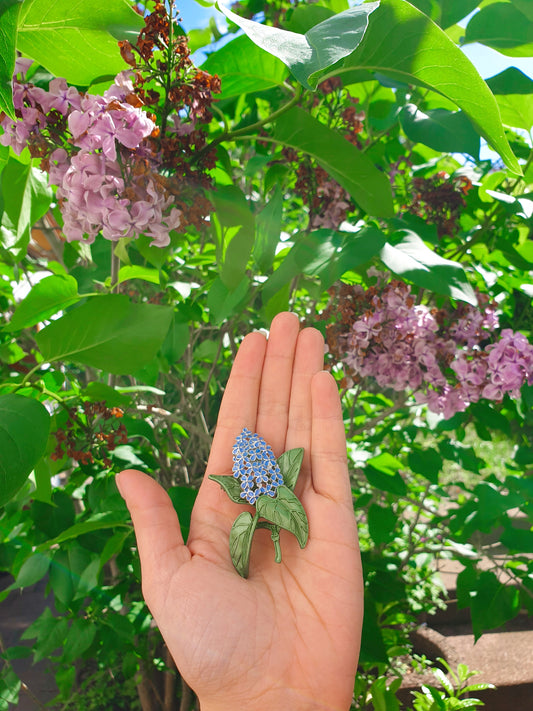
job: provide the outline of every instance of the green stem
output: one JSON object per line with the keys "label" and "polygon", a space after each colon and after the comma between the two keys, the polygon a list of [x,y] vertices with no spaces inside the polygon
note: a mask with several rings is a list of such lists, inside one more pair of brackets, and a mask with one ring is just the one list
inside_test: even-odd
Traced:
{"label": "green stem", "polygon": [[210,143],[197,153],[194,160],[198,162],[203,155],[222,142],[232,140],[235,138],[244,137],[248,138],[250,132],[253,132],[274,121],[297,104],[301,96],[302,90],[299,85],[292,99],[285,104],[266,118],[242,128],[231,131],[226,131],[217,137]]}
{"label": "green stem", "polygon": [[111,255],[111,293],[119,293],[120,289],[119,276],[120,264],[120,260],[119,256],[115,253],[115,249],[113,244]]}
{"label": "green stem", "polygon": [[282,556],[280,542],[280,530],[279,526],[273,526],[271,532],[271,537],[274,544],[275,552],[275,562],[280,564],[282,560]]}
{"label": "green stem", "polygon": [[44,361],[39,363],[32,368],[24,377],[20,384],[17,386],[16,390],[21,389],[27,385],[33,387],[33,384],[28,382],[33,374],[40,370],[43,365],[47,363]]}
{"label": "green stem", "polygon": [[277,525],[266,521],[262,521],[256,524],[256,528],[262,528],[270,530],[271,534],[271,538],[274,544],[275,552],[275,563],[281,563],[282,559],[281,549],[280,542],[280,527]]}

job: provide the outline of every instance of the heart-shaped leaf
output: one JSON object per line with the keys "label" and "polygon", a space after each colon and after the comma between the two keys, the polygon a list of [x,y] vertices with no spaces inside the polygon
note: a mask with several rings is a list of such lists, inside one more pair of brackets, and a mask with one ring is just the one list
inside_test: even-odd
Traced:
{"label": "heart-shaped leaf", "polygon": [[78,3],[67,0],[25,0],[20,13],[17,46],[25,55],[37,61],[56,76],[64,77],[69,83],[86,86],[98,77],[114,75],[126,68],[117,44],[117,39],[129,39],[134,42],[144,22],[126,0],[84,0]]}
{"label": "heart-shaped leaf", "polygon": [[454,298],[476,306],[477,299],[473,290],[468,281],[464,270],[460,264],[443,258],[428,248],[420,237],[410,230],[404,230],[396,233],[400,238],[393,244],[388,243],[380,250],[380,258],[388,268],[396,274],[411,281],[417,285],[437,293],[450,296]]}
{"label": "heart-shaped leaf", "polygon": [[380,2],[370,2],[349,9],[335,15],[314,26],[303,35],[298,33],[262,24],[243,18],[217,3],[217,8],[242,29],[255,44],[279,59],[286,65],[297,80],[307,89],[315,90],[322,72],[353,52],[362,40],[368,24],[368,17],[378,6]]}
{"label": "heart-shaped leaf", "polygon": [[468,117],[476,129],[494,148],[513,172],[521,175],[521,169],[516,158],[511,150],[503,128],[495,98],[471,62],[440,27],[406,0],[381,0],[379,8],[372,14],[363,40],[355,52],[346,59],[340,72],[358,69],[363,69],[384,74],[404,84],[413,84],[433,90],[455,103]]}
{"label": "heart-shaped leaf", "polygon": [[258,497],[256,504],[256,510],[261,517],[278,526],[293,533],[296,537],[301,548],[304,548],[307,542],[309,530],[307,516],[303,507],[296,495],[287,486],[280,486],[277,490],[277,494],[275,498],[264,495]]}
{"label": "heart-shaped leaf", "polygon": [[36,400],[14,394],[0,395],[0,506],[4,505],[16,492],[23,484],[40,459],[44,452],[48,437],[50,418],[48,413],[44,406]]}
{"label": "heart-shaped leaf", "polygon": [[387,176],[379,170],[368,156],[335,131],[326,126],[299,107],[295,107],[276,120],[273,136],[276,142],[304,152],[313,157],[354,199],[369,214],[381,217],[390,217],[393,213],[391,186]]}
{"label": "heart-shaped leaf", "polygon": [[247,504],[248,502],[240,496],[241,492],[241,487],[238,479],[232,476],[226,475],[209,475],[208,478],[218,483],[234,503],[243,504]]}
{"label": "heart-shaped leaf", "polygon": [[77,281],[71,275],[51,275],[43,279],[35,285],[24,300],[18,306],[5,330],[10,331],[18,330],[32,326],[36,324],[79,300]]}
{"label": "heart-shaped leaf", "polygon": [[283,453],[277,460],[277,462],[281,472],[285,486],[292,490],[294,490],[300,471],[303,460],[304,452],[304,448],[294,448]]}
{"label": "heart-shaped leaf", "polygon": [[133,373],[148,364],[155,356],[162,344],[168,331],[173,313],[172,308],[143,303],[132,303],[125,295],[113,294],[93,297],[81,306],[70,311],[37,334],[36,340],[46,361],[67,360],[102,369],[109,373],[122,374]]}
{"label": "heart-shaped leaf", "polygon": [[2,0],[0,6],[0,112],[4,111],[11,119],[15,119],[12,90],[12,80],[15,64],[15,57],[17,30],[17,24],[22,0]]}
{"label": "heart-shaped leaf", "polygon": [[250,553],[253,535],[257,524],[257,517],[253,517],[249,512],[242,512],[235,520],[230,531],[229,540],[229,548],[232,561],[238,573],[244,578],[248,577]]}

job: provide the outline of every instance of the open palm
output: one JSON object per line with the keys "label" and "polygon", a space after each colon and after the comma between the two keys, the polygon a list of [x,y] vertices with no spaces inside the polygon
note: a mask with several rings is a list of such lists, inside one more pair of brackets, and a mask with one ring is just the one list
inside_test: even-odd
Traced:
{"label": "open palm", "polygon": [[[202,711],[239,709],[268,711],[310,709],[349,709],[359,648],[362,613],[362,576],[346,461],[346,443],[338,394],[333,378],[323,371],[323,338],[314,328],[299,332],[298,318],[285,312],[273,320],[268,341],[259,332],[248,335],[240,346],[224,395],[206,474],[193,509],[189,541],[184,545],[175,511],[165,491],[149,476],[130,470],[119,474],[120,487],[132,516],[141,558],[143,593],[180,672],[200,697]],[[243,426],[261,435],[272,447],[276,456],[293,447],[303,447],[306,453],[296,490],[309,518],[309,542],[303,551],[292,534],[281,531],[282,563],[276,563],[269,531],[259,529],[254,536],[248,580],[238,576],[229,556],[229,530],[243,507],[233,503],[215,482],[206,479],[209,474],[231,475],[232,445]]]}

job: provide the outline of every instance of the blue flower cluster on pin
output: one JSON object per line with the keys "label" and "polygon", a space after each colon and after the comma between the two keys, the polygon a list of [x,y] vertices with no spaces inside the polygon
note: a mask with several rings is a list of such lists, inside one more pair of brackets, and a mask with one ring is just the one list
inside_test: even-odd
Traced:
{"label": "blue flower cluster on pin", "polygon": [[272,497],[276,495],[276,488],[283,484],[283,478],[271,448],[262,437],[246,428],[244,428],[236,438],[233,448],[233,476],[240,480],[241,488],[240,497],[246,500],[249,504],[254,504],[259,496],[265,494]]}

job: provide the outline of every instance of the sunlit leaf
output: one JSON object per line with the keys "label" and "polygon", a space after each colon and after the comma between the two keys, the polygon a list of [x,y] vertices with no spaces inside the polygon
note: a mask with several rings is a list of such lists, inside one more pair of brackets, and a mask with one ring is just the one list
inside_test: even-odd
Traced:
{"label": "sunlit leaf", "polygon": [[48,437],[50,418],[48,412],[40,402],[17,394],[0,395],[0,506],[4,505],[16,492],[23,484],[44,453]]}
{"label": "sunlit leaf", "polygon": [[359,47],[344,63],[344,70],[365,69],[381,73],[405,84],[416,84],[436,91],[456,104],[469,118],[476,129],[499,153],[510,169],[519,174],[521,170],[506,138],[494,97],[472,63],[447,35],[447,34],[425,15],[404,0],[381,0],[380,6],[370,17],[369,26]]}

